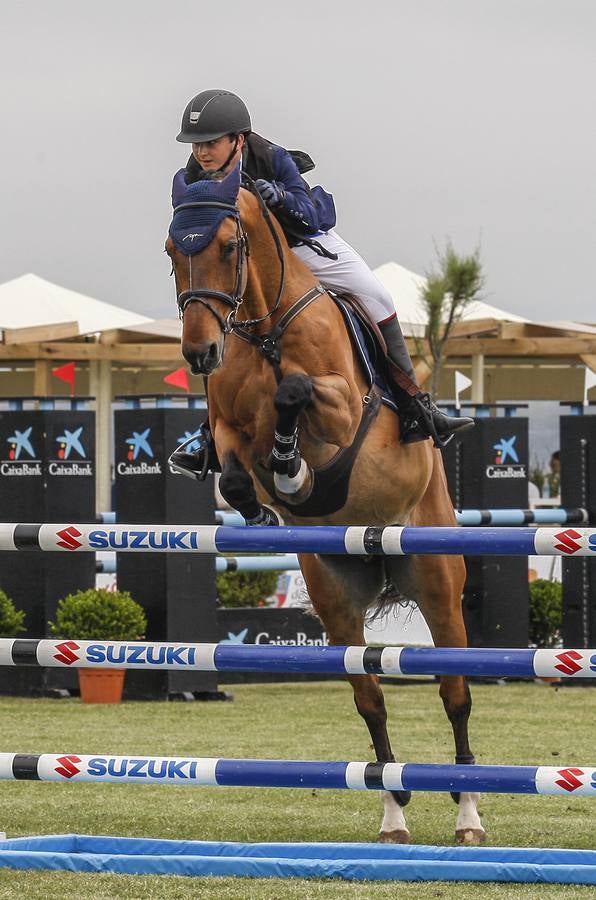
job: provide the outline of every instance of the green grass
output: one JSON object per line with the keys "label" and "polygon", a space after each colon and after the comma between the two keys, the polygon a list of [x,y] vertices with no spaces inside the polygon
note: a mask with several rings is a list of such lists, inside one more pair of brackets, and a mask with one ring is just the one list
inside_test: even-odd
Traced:
{"label": "green grass", "polygon": [[[350,687],[343,683],[233,686],[234,703],[179,704],[127,703],[117,706],[85,706],[77,700],[34,700],[0,698],[0,751],[56,752],[358,760],[372,759],[368,733],[353,708]],[[209,840],[258,841],[374,841],[381,821],[381,804],[376,793],[329,791],[3,782],[0,825],[10,836],[69,832]],[[247,880],[33,873],[0,870],[0,897],[151,897],[294,898],[368,897],[473,898],[517,898],[562,896],[561,888],[538,886],[439,884],[405,885],[382,883],[364,885],[322,881]],[[596,763],[593,726],[596,695],[592,689],[559,689],[529,683],[473,687],[472,745],[479,763],[510,764],[580,765]],[[594,848],[596,832],[589,798],[484,795],[480,806],[491,846]],[[385,687],[391,734],[397,759],[419,762],[452,762],[452,736],[434,685]],[[416,794],[406,812],[414,843],[448,845],[452,843],[456,811],[448,795]],[[565,888],[564,898],[595,896],[592,888]]]}

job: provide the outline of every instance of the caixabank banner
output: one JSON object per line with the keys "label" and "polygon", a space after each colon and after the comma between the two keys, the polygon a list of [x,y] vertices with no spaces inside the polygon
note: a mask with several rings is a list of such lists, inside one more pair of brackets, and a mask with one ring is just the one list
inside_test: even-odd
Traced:
{"label": "caixabank banner", "polygon": [[[87,410],[0,410],[0,518],[6,522],[58,522],[62,521],[93,522],[95,517],[95,415]],[[92,554],[84,554],[65,565],[51,554],[5,552],[0,554],[0,586],[25,613],[25,636],[39,638],[46,635],[48,621],[54,618],[58,600],[70,593],[93,586],[95,579],[95,562]],[[3,676],[2,691],[20,693],[51,686],[65,686],[72,677],[63,673],[24,671]]]}
{"label": "caixabank banner", "polygon": [[[117,410],[115,414],[115,509],[118,522],[136,524],[213,524],[215,507],[212,475],[206,482],[200,483],[170,472],[167,461],[172,451],[197,430],[205,414],[195,409],[164,407],[149,407]],[[200,642],[216,640],[215,599],[215,565],[213,557],[198,554],[182,558],[180,554],[158,554],[149,552],[139,554],[117,553],[118,586],[132,595],[145,609],[148,621],[146,638],[166,641],[189,640]],[[158,673],[132,673],[126,688],[127,696],[154,699],[176,694],[217,692],[217,674],[209,672],[162,672]]]}
{"label": "caixabank banner", "polygon": [[[474,428],[450,442],[442,452],[452,501],[456,508],[475,509],[508,508],[525,509],[528,505],[528,418],[499,415],[491,418],[476,418]],[[473,646],[526,647],[528,642],[528,605],[529,601],[527,559],[520,557],[476,557],[466,557],[467,574],[463,607],[469,642]]]}
{"label": "caixabank banner", "polygon": [[[249,644],[263,645],[267,644],[297,646],[327,646],[329,642],[324,626],[318,618],[299,608],[278,609],[272,608],[221,608],[217,610],[218,640],[224,643]],[[297,673],[271,673],[252,672],[248,673],[226,673],[220,676],[220,680],[230,683],[243,683],[318,680],[325,680],[336,676],[312,675]]]}

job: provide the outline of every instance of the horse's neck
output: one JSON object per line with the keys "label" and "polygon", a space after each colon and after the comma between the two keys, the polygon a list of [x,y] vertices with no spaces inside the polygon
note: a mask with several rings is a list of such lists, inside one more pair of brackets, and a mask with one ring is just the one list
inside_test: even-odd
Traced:
{"label": "horse's neck", "polygon": [[[282,290],[279,307],[276,313],[281,314],[297,300],[315,286],[317,280],[310,270],[290,249],[279,226],[275,224],[284,260],[283,265],[283,287],[281,283],[282,275],[282,266],[273,237],[264,219],[258,219],[256,225],[247,228],[250,250],[247,285],[245,292],[244,314],[246,318],[254,318],[262,316],[272,311],[276,303],[281,285]],[[271,329],[271,319],[266,319],[258,330],[265,332]]]}

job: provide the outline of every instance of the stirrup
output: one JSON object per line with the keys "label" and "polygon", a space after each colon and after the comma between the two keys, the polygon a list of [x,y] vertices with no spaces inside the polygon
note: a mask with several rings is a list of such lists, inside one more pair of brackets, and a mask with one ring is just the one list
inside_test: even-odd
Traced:
{"label": "stirrup", "polygon": [[[204,481],[210,471],[218,473],[221,469],[215,448],[212,435],[207,422],[201,424],[196,434],[182,442],[168,458],[168,465],[171,473],[188,477],[198,481]],[[194,444],[196,445],[195,449],[188,449]]]}
{"label": "stirrup", "polygon": [[[404,431],[400,441],[405,444],[418,442],[426,439],[431,438],[435,448],[445,448],[455,435],[451,434],[444,438],[439,437],[434,420],[429,393],[422,393],[418,396],[410,397],[409,414],[404,419]],[[415,413],[412,408],[415,404],[416,408]]]}

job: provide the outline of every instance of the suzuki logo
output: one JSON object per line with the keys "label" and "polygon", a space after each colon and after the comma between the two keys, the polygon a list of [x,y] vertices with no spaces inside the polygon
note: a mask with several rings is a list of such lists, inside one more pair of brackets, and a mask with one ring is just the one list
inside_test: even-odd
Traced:
{"label": "suzuki logo", "polygon": [[556,669],[566,675],[573,675],[580,671],[582,667],[575,662],[582,659],[582,654],[575,650],[570,650],[556,655],[555,658],[561,661],[560,663],[554,666]]}
{"label": "suzuki logo", "polygon": [[61,764],[60,766],[56,766],[55,769],[56,773],[66,778],[71,778],[80,773],[80,769],[76,764],[80,763],[81,761],[79,757],[75,755],[69,755],[65,756],[57,757],[57,762]]}
{"label": "suzuki logo", "polygon": [[555,538],[561,543],[554,544],[554,548],[563,552],[571,555],[581,549],[581,544],[576,541],[582,537],[582,535],[574,529],[569,529],[555,534]]}
{"label": "suzuki logo", "polygon": [[70,526],[56,533],[63,540],[57,541],[57,545],[69,550],[76,550],[83,545],[76,539],[83,534],[73,526]]}
{"label": "suzuki logo", "polygon": [[72,641],[67,641],[56,645],[56,649],[61,652],[54,654],[54,659],[67,665],[71,664],[79,659],[78,654],[73,651],[78,651],[80,648],[76,642]]}
{"label": "suzuki logo", "polygon": [[561,780],[556,780],[555,784],[560,787],[569,792],[572,792],[582,786],[582,781],[576,776],[584,776],[584,770],[577,768],[566,768],[568,769],[558,770],[558,774],[561,776]]}

